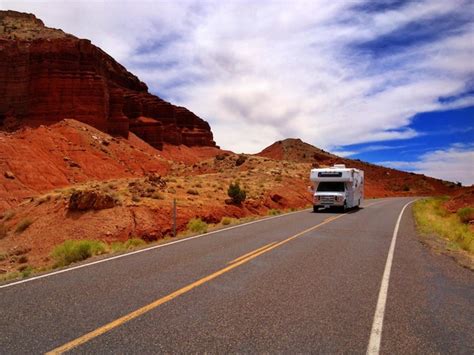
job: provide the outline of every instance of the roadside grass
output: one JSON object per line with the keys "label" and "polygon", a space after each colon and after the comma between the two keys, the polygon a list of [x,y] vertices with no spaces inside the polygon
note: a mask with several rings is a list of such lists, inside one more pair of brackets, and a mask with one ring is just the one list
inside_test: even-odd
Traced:
{"label": "roadside grass", "polygon": [[462,222],[462,218],[457,214],[451,213],[444,208],[443,203],[449,198],[445,197],[438,197],[434,198],[426,198],[415,202],[413,209],[415,218],[419,231],[424,234],[435,234],[450,241],[452,246],[466,250],[469,254],[474,254],[474,232],[471,231],[468,225]]}
{"label": "roadside grass", "polygon": [[187,229],[191,232],[196,233],[206,233],[208,228],[208,224],[200,219],[201,218],[194,218],[190,220],[187,225]]}
{"label": "roadside grass", "polygon": [[113,252],[121,252],[135,249],[136,248],[146,245],[145,241],[139,238],[132,238],[124,242],[113,242],[108,249]]}
{"label": "roadside grass", "polygon": [[94,240],[68,240],[63,243],[55,247],[51,255],[56,262],[53,267],[57,267],[66,266],[74,262],[81,261],[87,259],[92,256],[102,254],[106,252],[106,244],[100,241]]}
{"label": "roadside grass", "polygon": [[275,216],[281,214],[281,211],[277,209],[269,209],[271,210],[267,210],[269,211],[267,212],[269,216]]}

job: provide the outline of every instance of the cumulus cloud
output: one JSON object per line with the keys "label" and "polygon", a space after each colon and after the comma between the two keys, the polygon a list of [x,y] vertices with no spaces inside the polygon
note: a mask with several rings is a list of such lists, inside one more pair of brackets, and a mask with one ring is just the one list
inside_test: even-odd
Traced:
{"label": "cumulus cloud", "polygon": [[430,152],[420,156],[419,160],[410,162],[404,161],[392,161],[380,162],[379,164],[399,169],[411,171],[455,182],[461,182],[464,186],[474,185],[474,145],[459,144],[455,144],[447,149]]}

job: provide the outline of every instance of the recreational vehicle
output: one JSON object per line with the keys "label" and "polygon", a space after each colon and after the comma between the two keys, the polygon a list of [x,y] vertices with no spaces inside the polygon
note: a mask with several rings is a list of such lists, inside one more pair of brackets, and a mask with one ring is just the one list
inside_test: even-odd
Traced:
{"label": "recreational vehicle", "polygon": [[310,179],[312,183],[310,190],[313,195],[313,211],[317,212],[319,208],[338,207],[344,210],[355,207],[359,207],[364,198],[364,171],[353,168],[347,168],[342,164],[337,164],[332,167],[312,169],[310,175]]}

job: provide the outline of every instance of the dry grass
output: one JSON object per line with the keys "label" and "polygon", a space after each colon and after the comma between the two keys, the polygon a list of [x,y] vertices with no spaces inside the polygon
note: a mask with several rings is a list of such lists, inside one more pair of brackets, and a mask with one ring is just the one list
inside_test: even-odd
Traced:
{"label": "dry grass", "polygon": [[448,198],[428,198],[420,200],[416,202],[413,209],[418,228],[423,234],[435,234],[452,242],[454,246],[466,250],[469,254],[474,254],[474,233],[467,224],[462,223],[461,218],[456,214],[448,212],[443,206],[443,204]]}

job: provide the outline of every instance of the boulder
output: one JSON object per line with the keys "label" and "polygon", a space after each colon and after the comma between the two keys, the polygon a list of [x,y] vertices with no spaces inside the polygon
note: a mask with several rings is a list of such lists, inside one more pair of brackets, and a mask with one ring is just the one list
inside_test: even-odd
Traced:
{"label": "boulder", "polygon": [[72,193],[69,202],[68,210],[75,211],[99,210],[103,209],[112,208],[119,204],[118,200],[109,194],[93,190],[83,190],[81,191],[76,191]]}

